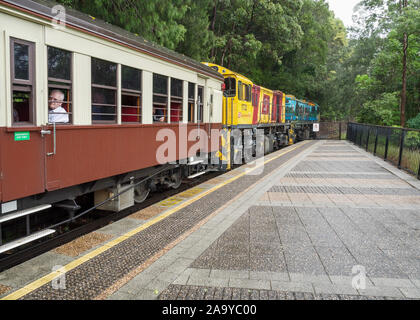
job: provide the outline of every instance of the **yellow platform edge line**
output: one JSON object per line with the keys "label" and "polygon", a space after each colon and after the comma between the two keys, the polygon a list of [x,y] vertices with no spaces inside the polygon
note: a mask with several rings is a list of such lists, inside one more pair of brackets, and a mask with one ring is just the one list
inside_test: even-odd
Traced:
{"label": "yellow platform edge line", "polygon": [[176,212],[197,201],[209,194],[236,180],[268,163],[277,159],[309,143],[309,140],[302,143],[265,161],[261,164],[247,170],[217,185],[187,201],[157,217],[154,219],[149,221],[137,228],[109,242],[79,258],[69,263],[60,270],[62,271],[55,271],[37,280],[36,280],[22,288],[0,299],[1,300],[17,300],[26,295],[27,295],[63,274],[63,271],[67,272],[90,260],[95,257],[119,244],[160,221],[168,217]]}

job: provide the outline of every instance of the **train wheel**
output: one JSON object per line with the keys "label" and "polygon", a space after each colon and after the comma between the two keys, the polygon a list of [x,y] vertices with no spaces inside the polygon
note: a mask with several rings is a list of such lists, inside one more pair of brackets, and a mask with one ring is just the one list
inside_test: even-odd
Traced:
{"label": "train wheel", "polygon": [[150,192],[150,188],[146,186],[146,183],[142,183],[134,189],[134,201],[137,203],[143,203],[147,198]]}

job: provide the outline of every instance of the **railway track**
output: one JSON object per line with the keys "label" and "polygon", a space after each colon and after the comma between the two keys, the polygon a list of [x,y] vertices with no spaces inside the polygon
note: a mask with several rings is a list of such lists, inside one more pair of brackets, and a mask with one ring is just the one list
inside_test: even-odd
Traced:
{"label": "railway track", "polygon": [[[197,185],[214,178],[222,174],[221,172],[211,172],[196,179],[183,181],[182,185],[177,190],[171,189],[153,193],[146,201],[124,210],[116,213],[97,210],[92,211],[88,216],[77,219],[70,223],[64,228],[60,228],[54,236],[33,242],[4,254],[0,254],[0,272],[4,271],[24,262],[67,243],[82,236],[92,232],[112,223],[122,219],[138,211],[146,208],[154,204],[192,188]],[[87,219],[87,222],[80,224],[81,219]]]}

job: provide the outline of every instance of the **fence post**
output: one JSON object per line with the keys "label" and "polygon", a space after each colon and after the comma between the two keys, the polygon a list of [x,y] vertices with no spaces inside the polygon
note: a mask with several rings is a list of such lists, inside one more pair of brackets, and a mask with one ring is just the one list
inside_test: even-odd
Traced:
{"label": "fence post", "polygon": [[404,144],[405,135],[405,131],[406,130],[402,129],[400,143],[399,157],[398,164],[398,168],[401,169],[402,156],[403,152]]}
{"label": "fence post", "polygon": [[342,130],[342,123],[340,120],[339,125],[339,140],[341,140]]}
{"label": "fence post", "polygon": [[366,151],[368,151],[369,142],[370,136],[370,129],[368,126],[367,131],[367,136],[366,147]]}
{"label": "fence post", "polygon": [[376,132],[375,143],[374,150],[374,154],[376,157],[377,151],[378,137],[379,133],[379,129],[380,128],[376,127]]}
{"label": "fence post", "polygon": [[392,130],[388,128],[387,131],[387,133],[385,147],[384,160],[387,160],[388,153],[388,149],[390,134],[390,130]]}
{"label": "fence post", "polygon": [[346,140],[347,140],[351,141],[350,132],[350,124],[348,121],[347,126]]}
{"label": "fence post", "polygon": [[417,177],[420,181],[420,164],[419,162],[419,167]]}

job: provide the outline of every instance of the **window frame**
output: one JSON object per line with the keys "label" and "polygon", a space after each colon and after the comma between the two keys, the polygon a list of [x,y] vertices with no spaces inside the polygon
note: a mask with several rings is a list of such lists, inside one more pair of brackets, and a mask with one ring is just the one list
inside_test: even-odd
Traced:
{"label": "window frame", "polygon": [[[232,98],[236,97],[237,93],[237,80],[235,77],[231,76],[225,78],[225,81],[226,88],[224,92],[226,94],[223,96],[227,97]],[[234,82],[235,86],[235,87],[233,90],[231,87],[232,82]],[[228,81],[229,86],[226,85],[227,84],[226,82]],[[233,91],[234,89],[234,93]]]}
{"label": "window frame", "polygon": [[[37,43],[13,37],[10,37],[9,41],[10,49],[10,63],[11,71],[10,75],[11,103],[11,124],[16,127],[23,126],[36,126],[36,112],[35,108],[36,94],[36,70],[35,66],[36,62],[36,44]],[[16,43],[23,45],[28,46],[28,80],[15,78],[15,56],[14,52],[15,44]],[[13,103],[14,91],[21,92],[29,92],[29,107],[28,111],[29,121],[21,121],[15,122],[13,116],[14,110]]]}
{"label": "window frame", "polygon": [[[107,62],[116,66],[116,87],[105,85],[95,84],[93,81],[93,76],[92,74],[91,83],[92,98],[91,103],[91,118],[92,124],[118,124],[118,85],[119,81],[118,76],[118,65],[117,63],[102,59],[101,58],[91,57],[91,63],[95,59]],[[115,104],[98,103],[94,103],[93,96],[93,89],[103,89],[107,90],[114,91]],[[115,108],[115,113],[112,114],[108,113],[93,113],[93,106],[95,105],[101,107],[105,106],[106,107],[111,107],[111,106]],[[94,120],[93,117],[95,116],[99,116],[102,115],[108,116],[112,115],[115,116],[115,120]],[[91,65],[91,74],[93,73],[92,64]]]}
{"label": "window frame", "polygon": [[[168,92],[169,88],[168,89],[169,83],[169,77],[161,74],[155,73],[153,73],[153,77],[152,82],[153,91],[152,112],[152,119],[153,123],[169,123],[169,119],[170,119],[168,114],[169,112],[169,102],[170,92]],[[155,93],[155,85],[154,83],[155,79],[155,75],[166,78],[166,94],[160,93]],[[155,117],[155,109],[158,110],[163,110],[164,112],[163,117],[164,115],[164,121],[156,121],[154,117]],[[155,97],[166,98],[166,102],[165,103],[161,102],[155,102]],[[165,106],[165,108],[159,107],[155,107],[155,105],[160,106]]]}
{"label": "window frame", "polygon": [[[47,71],[48,93],[48,99],[49,101],[50,86],[54,89],[61,89],[70,91],[70,100],[62,102],[69,104],[69,110],[67,113],[69,116],[69,123],[55,123],[58,125],[73,125],[74,119],[73,104],[74,106],[74,90],[73,81],[74,53],[70,51],[55,47],[51,46],[47,46]],[[70,53],[70,80],[57,78],[49,77],[48,56],[48,49],[49,47],[56,49],[64,51]],[[50,85],[50,80],[59,84]],[[48,120],[49,118],[49,109],[48,111]]]}
{"label": "window frame", "polygon": [[[198,85],[197,90],[197,123],[204,123],[204,98],[205,94],[204,90],[204,86],[202,86]],[[202,89],[202,101],[198,98],[200,98],[200,89]]]}
{"label": "window frame", "polygon": [[[195,118],[196,100],[196,88],[197,84],[192,82],[188,82],[188,123],[196,123]],[[190,83],[193,87],[193,96],[191,99],[190,96]]]}
{"label": "window frame", "polygon": [[242,81],[239,81],[238,79],[238,100],[243,101],[244,95],[244,89]]}
{"label": "window frame", "polygon": [[[184,95],[183,80],[171,77],[170,80],[171,80],[170,85],[170,105],[171,103],[170,110],[170,117],[171,123],[179,123],[183,122],[183,115],[184,117],[183,110],[183,99]],[[172,114],[172,105],[174,102],[180,104],[181,108],[179,109],[180,113],[181,114],[176,117],[178,117],[178,121],[172,121],[172,117],[174,117]],[[175,81],[179,81],[181,85],[180,87],[181,89],[181,96],[177,96],[173,95],[173,82]]]}
{"label": "window frame", "polygon": [[[124,124],[142,124],[143,122],[143,80],[142,78],[143,70],[124,65],[121,64],[121,123]],[[140,79],[140,90],[137,90],[124,88],[123,81],[123,74],[122,70],[124,67],[133,69],[139,72],[140,74],[139,81]],[[123,112],[123,108],[133,108],[134,110],[134,106],[123,105],[123,98],[124,94],[126,96],[137,97],[139,102],[139,104],[137,107],[139,111],[138,117],[140,121],[123,121],[123,117],[126,116],[134,116],[134,114],[124,114]]]}

